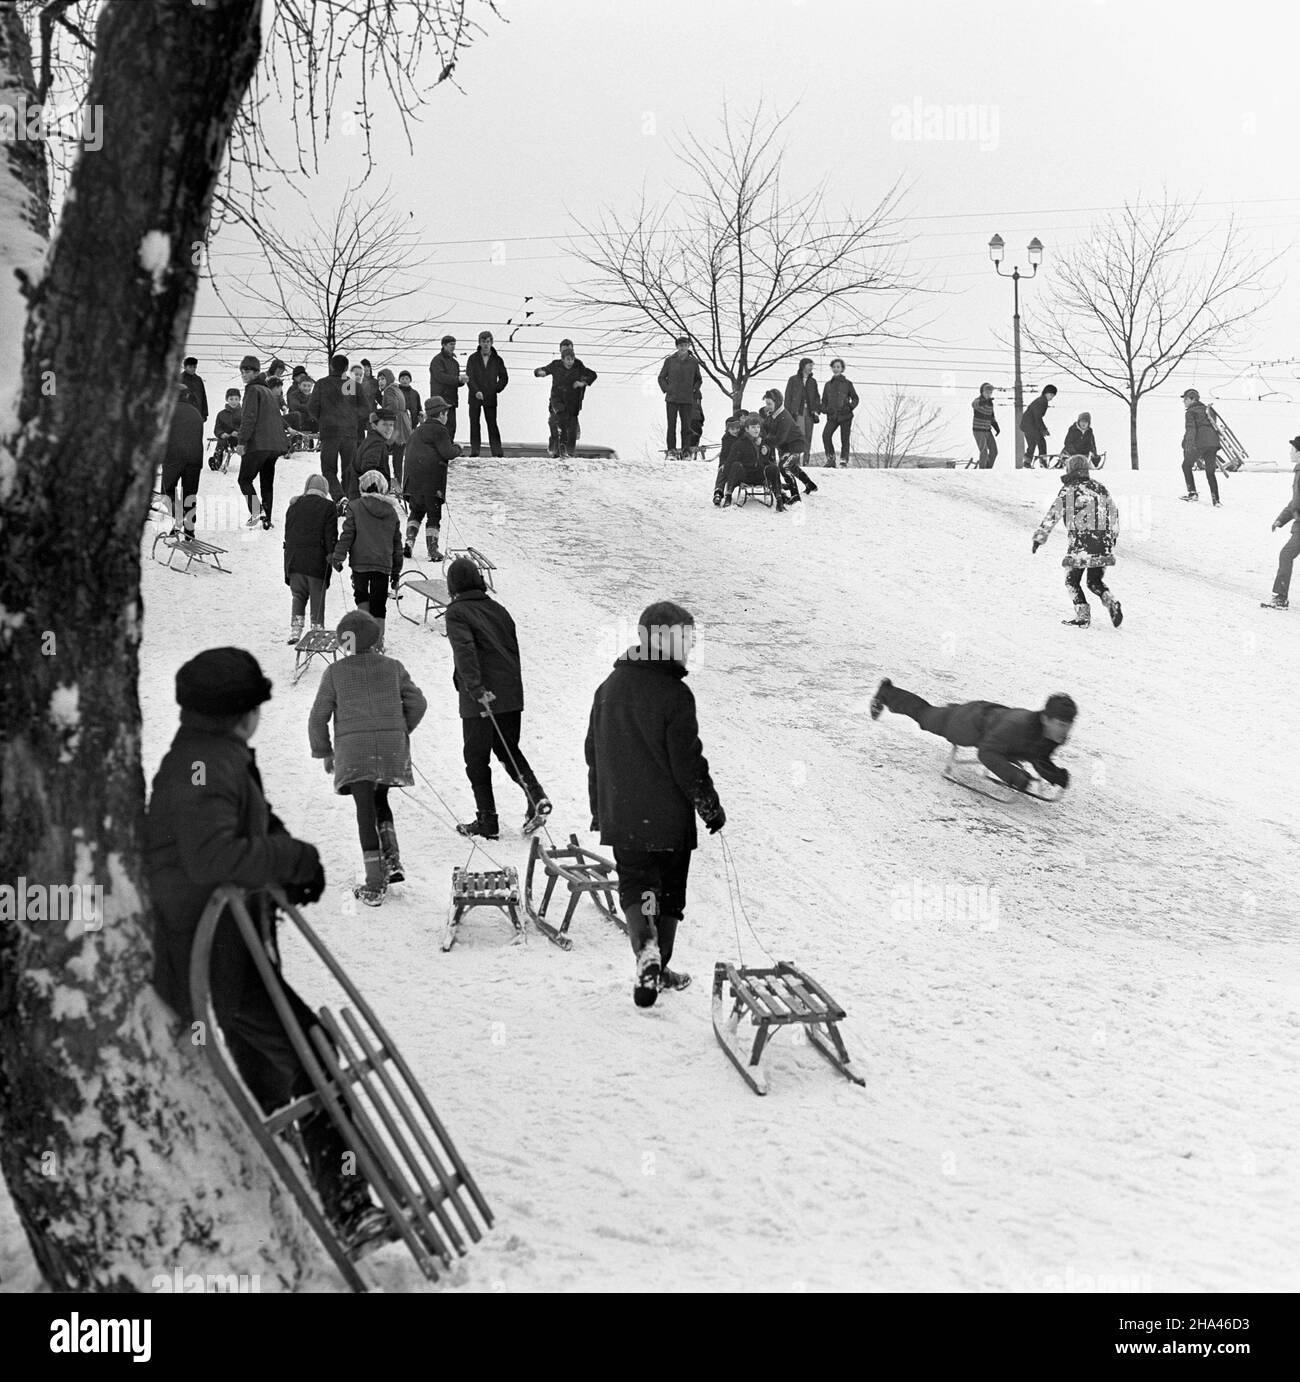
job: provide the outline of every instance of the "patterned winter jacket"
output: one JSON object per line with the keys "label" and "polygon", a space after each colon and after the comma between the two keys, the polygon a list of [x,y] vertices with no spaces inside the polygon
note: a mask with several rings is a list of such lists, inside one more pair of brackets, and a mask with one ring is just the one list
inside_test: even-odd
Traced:
{"label": "patterned winter jacket", "polygon": [[[371,649],[341,658],[325,669],[307,724],[313,758],[334,757],[334,791],[346,794],[351,783],[364,781],[391,786],[413,786],[409,736],[422,720],[428,705],[424,696],[402,664]],[[330,735],[331,718],[334,723],[334,740]]]}
{"label": "patterned winter jacket", "polygon": [[1113,498],[1101,483],[1090,477],[1068,476],[1035,533],[1034,544],[1044,544],[1058,520],[1064,520],[1069,540],[1067,552],[1061,566],[1068,568],[1104,567],[1115,564],[1113,552],[1118,538],[1119,510]]}
{"label": "patterned winter jacket", "polygon": [[995,416],[993,399],[986,399],[981,394],[972,401],[973,415],[973,431],[999,433],[1000,429]]}

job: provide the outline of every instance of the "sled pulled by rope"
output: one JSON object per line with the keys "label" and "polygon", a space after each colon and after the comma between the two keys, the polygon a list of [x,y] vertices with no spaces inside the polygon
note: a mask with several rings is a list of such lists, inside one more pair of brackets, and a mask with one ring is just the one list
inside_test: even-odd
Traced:
{"label": "sled pulled by rope", "polygon": [[295,646],[295,665],[292,682],[295,686],[308,669],[314,659],[318,657],[323,661],[328,657],[331,662],[336,661],[340,650],[337,634],[333,631],[324,629],[313,629],[301,635]]}
{"label": "sled pulled by rope", "polygon": [[[626,933],[626,924],[616,906],[617,871],[613,861],[580,845],[576,835],[571,833],[567,847],[544,847],[538,834],[533,836],[525,877],[525,906],[528,916],[543,935],[566,951],[572,948],[572,937],[567,934],[579,900],[588,894],[600,913]],[[566,883],[569,894],[565,915],[558,927],[546,916],[553,895],[560,881]],[[539,863],[544,871],[546,881],[539,907],[534,900],[534,877]]]}
{"label": "sled pulled by rope", "polygon": [[[393,593],[399,614],[410,622],[417,624],[427,624],[430,611],[434,611],[435,622],[444,615],[451,599],[445,579],[438,577],[429,578],[417,567],[409,567],[403,571]],[[420,619],[405,613],[401,606],[402,596],[407,590],[424,599],[424,611]],[[445,626],[442,630],[445,637]]]}
{"label": "sled pulled by rope", "polygon": [[[837,1026],[847,1014],[818,983],[791,963],[779,960],[772,968],[744,968],[723,960],[715,964],[712,1003],[714,1031],[722,1048],[755,1094],[764,1095],[768,1092],[767,1073],[761,1062],[771,1036],[782,1026],[796,1026],[823,1057],[853,1083],[865,1086],[865,1076],[852,1064]],[[752,1021],[755,1031],[752,1044],[747,1045],[740,1030],[744,1019]],[[731,992],[724,996],[727,984]]]}
{"label": "sled pulled by rope", "polygon": [[461,921],[466,911],[478,907],[491,907],[504,911],[514,928],[514,943],[525,939],[524,923],[520,913],[520,894],[517,868],[506,866],[495,870],[474,872],[462,867],[453,868],[452,901],[440,948],[444,953],[451,950],[457,938]]}
{"label": "sled pulled by rope", "polygon": [[1015,788],[991,772],[977,759],[960,759],[955,746],[942,770],[942,776],[947,780],[993,800],[1008,803],[1018,797],[1026,796],[1050,802],[1059,800],[1064,790],[1050,785],[1040,778],[1033,777],[1025,789]]}
{"label": "sled pulled by rope", "polygon": [[[227,574],[233,573],[221,563],[221,556],[226,555],[228,550],[189,536],[172,532],[159,532],[154,538],[150,556],[167,568],[181,574],[199,574],[191,569],[196,560],[201,567]],[[173,564],[178,555],[183,555],[187,558],[183,567]],[[168,553],[165,561],[157,555],[160,543]]]}
{"label": "sled pulled by rope", "polygon": [[[319,1026],[305,1032],[288,1000],[276,965],[247,907],[243,890],[225,886],[215,889],[199,922],[192,951],[190,987],[193,1010],[211,1035],[204,1046],[214,1073],[350,1288],[361,1293],[369,1288],[357,1269],[357,1259],[385,1242],[404,1241],[424,1275],[432,1281],[467,1251],[466,1237],[476,1244],[493,1222],[491,1211],[411,1069],[363,997],[305,919],[277,888],[269,891],[280,912],[293,922],[353,1005],[342,1007],[338,1018],[324,1005],[318,1010]],[[210,962],[217,925],[227,909],[245,943],[285,1031],[314,1088],[312,1092],[267,1115],[245,1086],[221,1036],[210,985]],[[381,1231],[360,1243],[345,1244],[322,1210],[308,1177],[299,1139],[283,1140],[298,1120],[323,1109],[335,1126],[382,1209],[386,1220]]]}

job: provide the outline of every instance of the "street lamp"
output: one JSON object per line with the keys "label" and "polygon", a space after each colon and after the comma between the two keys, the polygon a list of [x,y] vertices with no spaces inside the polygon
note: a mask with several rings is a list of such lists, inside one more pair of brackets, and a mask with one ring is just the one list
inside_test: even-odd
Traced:
{"label": "street lamp", "polygon": [[[1023,389],[1021,371],[1020,322],[1018,288],[1021,275],[1018,266],[1014,266],[1011,275],[1004,274],[1000,266],[1005,254],[1005,243],[1000,235],[994,234],[988,245],[990,258],[1000,276],[1011,277],[1013,281],[1014,309],[1013,314],[1014,364],[1015,371],[1014,386],[1014,424],[1015,428],[1014,445],[1015,468],[1024,468],[1024,439],[1020,429],[1023,412]],[[1027,251],[1031,272],[1024,274],[1025,279],[1034,277],[1043,257],[1043,244],[1035,236],[1028,244]]]}

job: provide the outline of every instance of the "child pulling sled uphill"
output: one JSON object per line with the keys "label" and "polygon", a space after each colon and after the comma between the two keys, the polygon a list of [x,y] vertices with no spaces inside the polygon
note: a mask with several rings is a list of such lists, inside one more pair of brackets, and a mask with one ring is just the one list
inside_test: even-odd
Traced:
{"label": "child pulling sled uphill", "polygon": [[[326,771],[333,772],[336,793],[353,796],[365,870],[365,882],[353,890],[365,905],[380,906],[390,882],[403,882],[404,876],[388,793],[391,786],[413,786],[409,737],[426,713],[426,700],[401,663],[378,652],[379,622],[363,610],[353,610],[342,618],[336,630],[344,656],[325,669],[309,718],[309,738],[313,757],[323,759]],[[333,743],[330,734],[331,718],[334,724]]]}
{"label": "child pulling sled uphill", "polygon": [[1104,486],[1092,476],[1092,466],[1087,456],[1075,455],[1068,458],[1061,489],[1033,536],[1032,552],[1036,552],[1046,541],[1058,519],[1064,519],[1069,539],[1067,554],[1062,561],[1073,604],[1074,618],[1062,622],[1075,627],[1089,627],[1091,610],[1081,584],[1086,571],[1088,589],[1099,597],[1109,612],[1113,625],[1119,626],[1123,618],[1121,605],[1104,583],[1102,569],[1115,564],[1114,549],[1118,536],[1119,514],[1117,505]]}

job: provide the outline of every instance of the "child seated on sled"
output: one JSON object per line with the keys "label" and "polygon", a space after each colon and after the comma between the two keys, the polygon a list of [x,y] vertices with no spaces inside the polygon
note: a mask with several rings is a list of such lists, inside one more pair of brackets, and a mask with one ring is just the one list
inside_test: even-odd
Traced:
{"label": "child seated on sled", "polygon": [[713,493],[713,502],[715,506],[721,506],[723,500],[730,460],[736,439],[740,436],[745,416],[744,412],[736,412],[726,420],[724,435],[721,440]]}
{"label": "child seated on sled", "polygon": [[217,445],[208,463],[211,469],[225,472],[228,467],[230,458],[238,444],[238,436],[242,415],[242,395],[240,390],[232,388],[226,391],[224,408],[218,412],[213,426]]}

